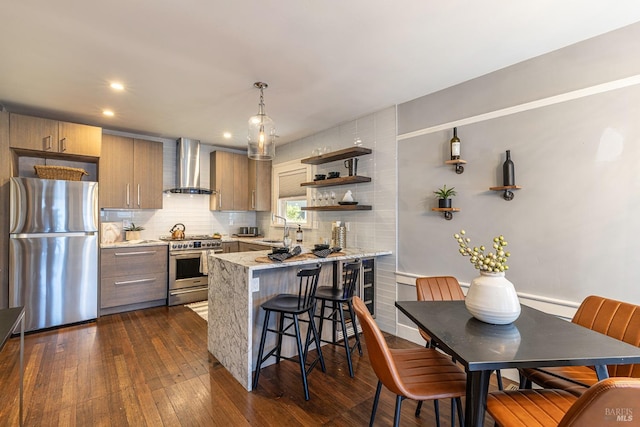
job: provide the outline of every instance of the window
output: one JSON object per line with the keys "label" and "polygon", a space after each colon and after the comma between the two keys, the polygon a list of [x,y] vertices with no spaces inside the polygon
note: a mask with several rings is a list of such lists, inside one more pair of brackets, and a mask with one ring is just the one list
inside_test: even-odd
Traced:
{"label": "window", "polygon": [[[290,225],[299,224],[303,227],[308,228],[312,226],[312,213],[301,209],[307,206],[307,189],[299,184],[311,180],[311,167],[308,165],[304,165],[297,161],[274,165],[273,176],[274,189],[273,194],[274,202],[272,206],[275,206],[274,213],[279,216],[285,217]],[[282,220],[275,220],[271,225],[278,226],[283,226]]]}

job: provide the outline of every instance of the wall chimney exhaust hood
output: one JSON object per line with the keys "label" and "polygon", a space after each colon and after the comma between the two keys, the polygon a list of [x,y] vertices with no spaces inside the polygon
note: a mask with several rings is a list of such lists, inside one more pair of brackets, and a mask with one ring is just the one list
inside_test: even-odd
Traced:
{"label": "wall chimney exhaust hood", "polygon": [[176,159],[177,163],[176,168],[176,187],[165,191],[169,193],[198,194],[213,194],[212,190],[200,187],[200,141],[186,138],[178,138],[177,145]]}

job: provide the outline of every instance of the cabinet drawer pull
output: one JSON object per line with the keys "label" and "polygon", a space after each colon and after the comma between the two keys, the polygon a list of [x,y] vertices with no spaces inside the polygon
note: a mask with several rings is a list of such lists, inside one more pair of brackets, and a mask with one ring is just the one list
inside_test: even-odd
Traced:
{"label": "cabinet drawer pull", "polygon": [[137,204],[139,208],[141,204],[140,195],[140,184],[138,184],[137,187]]}
{"label": "cabinet drawer pull", "polygon": [[140,255],[152,255],[156,253],[156,251],[140,251],[136,252],[132,252],[120,253],[115,253],[115,256],[121,256]]}
{"label": "cabinet drawer pull", "polygon": [[127,183],[126,188],[126,205],[129,206],[130,206],[130,185],[131,184]]}
{"label": "cabinet drawer pull", "polygon": [[155,278],[149,278],[147,279],[141,279],[126,281],[121,281],[113,283],[117,286],[119,285],[136,284],[150,282],[156,281],[155,280]]}

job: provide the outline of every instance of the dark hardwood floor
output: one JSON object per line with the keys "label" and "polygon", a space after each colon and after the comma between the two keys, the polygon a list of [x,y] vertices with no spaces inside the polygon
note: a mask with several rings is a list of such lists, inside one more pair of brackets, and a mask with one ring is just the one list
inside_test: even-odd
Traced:
{"label": "dark hardwood floor", "polygon": [[[286,361],[263,369],[258,389],[249,393],[207,352],[207,323],[187,307],[178,306],[155,308],[101,317],[95,322],[25,335],[24,413],[26,426],[299,426],[367,426],[377,380],[366,355],[354,357],[355,379],[349,377],[342,348],[323,346],[327,367],[326,375],[316,368],[309,376],[310,400],[304,401],[298,365]],[[19,337],[13,337],[0,354],[0,426],[18,425],[18,369]],[[403,404],[401,425],[406,426],[435,426],[433,404],[425,402],[420,419],[414,416],[416,402],[406,400]],[[395,396],[383,387],[376,422],[379,426],[392,426]],[[450,425],[450,403],[444,400],[440,405],[442,426]],[[387,335],[390,347],[410,347],[416,344]],[[486,427],[494,423],[487,416]]]}

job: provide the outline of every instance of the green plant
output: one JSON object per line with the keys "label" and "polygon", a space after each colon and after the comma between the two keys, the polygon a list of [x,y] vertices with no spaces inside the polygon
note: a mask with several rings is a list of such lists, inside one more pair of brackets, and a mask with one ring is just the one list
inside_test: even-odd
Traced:
{"label": "green plant", "polygon": [[124,228],[124,231],[140,231],[144,230],[144,227],[140,226],[137,226],[133,223],[130,224],[130,225]]}
{"label": "green plant", "polygon": [[468,244],[472,241],[469,237],[464,237],[466,233],[464,229],[453,235],[459,245],[459,251],[461,255],[470,257],[470,261],[477,270],[489,272],[503,272],[509,269],[506,263],[511,253],[504,251],[504,247],[508,244],[502,235],[493,238],[493,248],[495,252],[484,253],[486,247],[484,246],[470,248]]}
{"label": "green plant", "polygon": [[436,191],[434,191],[436,198],[441,199],[448,199],[457,194],[455,190],[455,187],[447,188],[445,184],[444,186]]}

